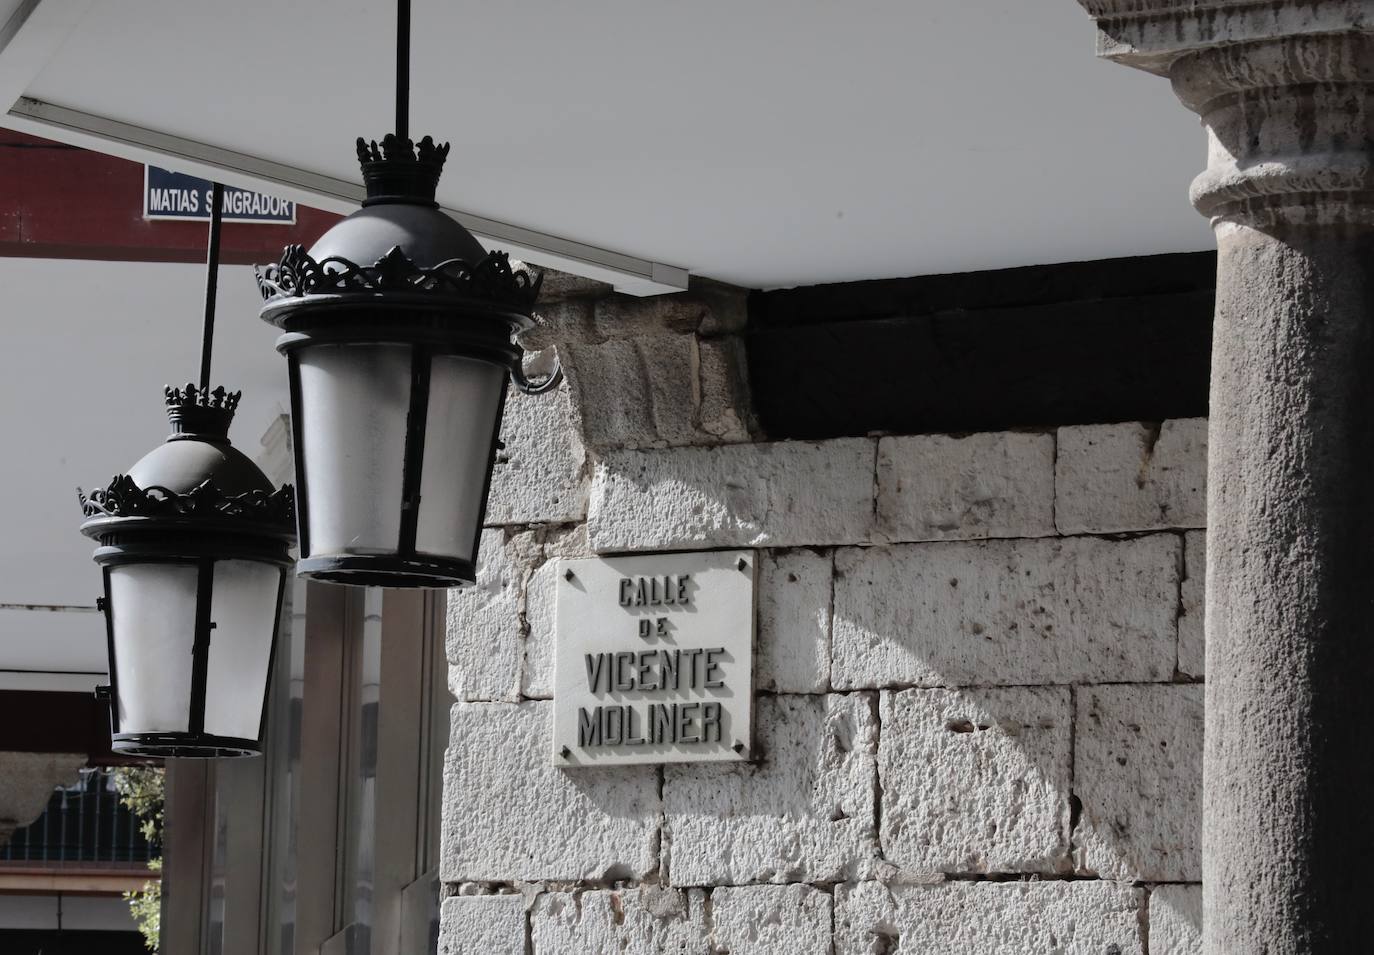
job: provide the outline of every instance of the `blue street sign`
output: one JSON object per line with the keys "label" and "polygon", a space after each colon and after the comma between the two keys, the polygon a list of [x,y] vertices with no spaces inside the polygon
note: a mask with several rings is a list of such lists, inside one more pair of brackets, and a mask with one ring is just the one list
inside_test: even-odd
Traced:
{"label": "blue street sign", "polygon": [[[208,220],[210,216],[211,181],[153,166],[147,165],[145,169],[144,218],[159,220]],[[226,185],[223,196],[223,221],[259,223],[294,224],[296,220],[295,202]]]}

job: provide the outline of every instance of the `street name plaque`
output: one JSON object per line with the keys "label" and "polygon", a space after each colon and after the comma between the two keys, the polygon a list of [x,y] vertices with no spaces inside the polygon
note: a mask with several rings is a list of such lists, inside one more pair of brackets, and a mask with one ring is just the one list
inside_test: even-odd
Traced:
{"label": "street name plaque", "polygon": [[553,763],[565,767],[712,761],[748,761],[751,757],[753,648],[755,609],[756,556],[748,551],[566,560],[559,563],[557,581]]}
{"label": "street name plaque", "polygon": [[[212,201],[212,183],[207,180],[145,164],[144,189],[144,219],[209,221]],[[296,207],[293,201],[227,185],[223,192],[222,215],[224,222],[276,224],[294,224],[296,220]]]}

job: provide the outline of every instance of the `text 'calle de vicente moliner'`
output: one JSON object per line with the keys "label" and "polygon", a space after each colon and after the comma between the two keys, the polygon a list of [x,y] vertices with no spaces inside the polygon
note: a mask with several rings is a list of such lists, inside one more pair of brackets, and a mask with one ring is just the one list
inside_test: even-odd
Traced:
{"label": "text 'calle de vicente moliner'", "polygon": [[[718,700],[689,698],[726,689],[725,666],[730,657],[725,647],[633,649],[583,654],[587,691],[600,699],[609,694],[649,693],[681,696],[689,699],[625,702],[578,708],[577,739],[579,747],[705,744],[722,742],[723,704]],[[691,611],[693,602],[691,573],[671,575],[621,577],[616,591],[621,608],[661,610],[665,615],[639,617],[634,633],[641,640],[670,639],[673,632],[673,612]]]}

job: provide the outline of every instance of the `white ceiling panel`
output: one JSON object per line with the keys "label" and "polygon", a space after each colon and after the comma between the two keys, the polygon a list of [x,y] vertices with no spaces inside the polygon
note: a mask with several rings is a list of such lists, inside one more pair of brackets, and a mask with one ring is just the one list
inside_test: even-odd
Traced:
{"label": "white ceiling panel", "polygon": [[[517,5],[414,0],[413,131],[454,142],[439,198],[449,208],[748,286],[772,287],[1210,248],[1207,225],[1186,203],[1187,184],[1205,163],[1205,138],[1162,80],[1094,60],[1092,23],[1073,0],[854,0],[703,0],[690,4],[656,0],[531,0]],[[25,88],[37,100],[356,183],[352,139],[359,134],[378,138],[392,127],[393,5],[387,1],[128,0],[92,5]]]}

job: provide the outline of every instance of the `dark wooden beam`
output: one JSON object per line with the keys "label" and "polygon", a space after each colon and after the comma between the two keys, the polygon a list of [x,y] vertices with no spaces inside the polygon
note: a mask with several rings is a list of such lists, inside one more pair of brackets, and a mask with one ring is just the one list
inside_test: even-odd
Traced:
{"label": "dark wooden beam", "polygon": [[958,432],[1206,415],[1215,255],[1196,253],[802,288],[754,294],[751,301],[748,353],[753,401],[765,431],[773,439],[812,439],[872,433]]}

